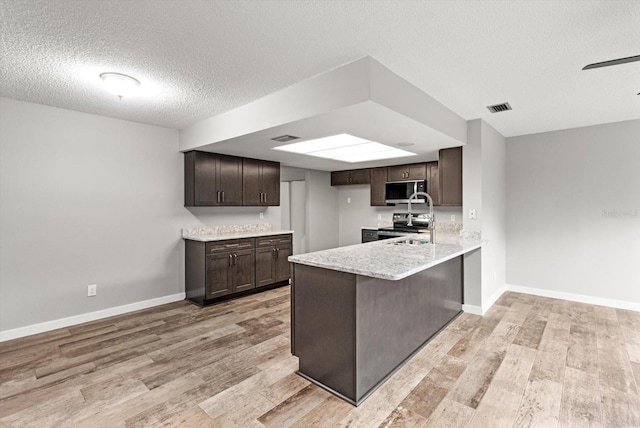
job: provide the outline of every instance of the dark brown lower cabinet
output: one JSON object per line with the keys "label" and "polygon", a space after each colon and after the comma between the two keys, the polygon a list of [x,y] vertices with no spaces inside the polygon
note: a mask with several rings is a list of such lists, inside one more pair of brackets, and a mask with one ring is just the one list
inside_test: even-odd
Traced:
{"label": "dark brown lower cabinet", "polygon": [[247,290],[255,288],[255,270],[254,249],[246,249],[231,252],[227,251],[207,255],[206,292],[206,297],[210,299],[233,293]]}
{"label": "dark brown lower cabinet", "polygon": [[185,240],[185,285],[186,299],[201,306],[242,295],[256,292],[256,287],[276,286],[288,284],[290,276],[288,257],[291,253],[291,235],[277,235],[272,237],[205,242]]}
{"label": "dark brown lower cabinet", "polygon": [[292,248],[291,235],[277,235],[277,236],[257,238],[256,245],[256,286],[260,287],[284,281],[288,281],[290,277],[290,266],[287,258],[292,254]]}

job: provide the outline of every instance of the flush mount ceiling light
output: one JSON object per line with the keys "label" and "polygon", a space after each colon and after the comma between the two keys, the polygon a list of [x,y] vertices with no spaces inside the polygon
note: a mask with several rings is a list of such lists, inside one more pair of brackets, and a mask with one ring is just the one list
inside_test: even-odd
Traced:
{"label": "flush mount ceiling light", "polygon": [[136,79],[127,75],[119,73],[108,72],[100,74],[100,77],[106,85],[108,90],[120,99],[130,96],[138,87],[141,83]]}
{"label": "flush mount ceiling light", "polygon": [[356,137],[349,134],[340,134],[333,136],[275,147],[273,149],[294,153],[301,154],[352,163],[409,156],[416,155],[413,153]]}

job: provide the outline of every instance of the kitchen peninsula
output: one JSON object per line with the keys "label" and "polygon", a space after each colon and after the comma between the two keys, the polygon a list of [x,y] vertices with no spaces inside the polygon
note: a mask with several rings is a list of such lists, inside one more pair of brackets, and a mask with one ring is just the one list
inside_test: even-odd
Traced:
{"label": "kitchen peninsula", "polygon": [[444,327],[462,311],[463,295],[463,254],[481,248],[481,239],[452,237],[438,239],[438,244],[428,244],[423,235],[418,234],[298,255],[288,257],[293,266],[292,305],[292,353],[299,358],[299,374],[343,399],[357,406],[409,359],[435,334]]}

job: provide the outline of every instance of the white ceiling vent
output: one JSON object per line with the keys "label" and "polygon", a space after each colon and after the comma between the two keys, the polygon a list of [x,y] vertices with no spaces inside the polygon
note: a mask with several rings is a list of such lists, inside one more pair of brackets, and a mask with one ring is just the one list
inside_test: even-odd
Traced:
{"label": "white ceiling vent", "polygon": [[271,140],[281,142],[287,142],[292,140],[299,139],[300,137],[288,135],[284,135],[272,138],[271,139]]}
{"label": "white ceiling vent", "polygon": [[512,109],[508,102],[503,103],[490,106],[487,106],[487,107],[491,113],[496,113],[505,111],[512,110]]}

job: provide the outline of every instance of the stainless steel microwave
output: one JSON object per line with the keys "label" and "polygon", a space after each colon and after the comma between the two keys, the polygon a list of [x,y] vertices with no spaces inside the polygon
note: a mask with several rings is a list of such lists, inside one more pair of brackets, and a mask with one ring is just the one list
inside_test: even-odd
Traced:
{"label": "stainless steel microwave", "polygon": [[[408,203],[410,196],[417,192],[426,192],[426,180],[414,180],[410,181],[406,181],[386,182],[385,187],[385,202],[390,204],[399,203]],[[425,203],[426,198],[423,196],[413,197],[411,201],[412,204],[417,203]]]}

